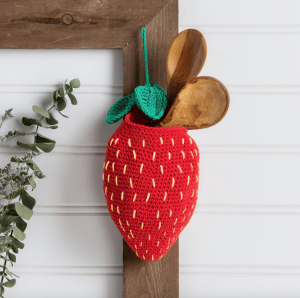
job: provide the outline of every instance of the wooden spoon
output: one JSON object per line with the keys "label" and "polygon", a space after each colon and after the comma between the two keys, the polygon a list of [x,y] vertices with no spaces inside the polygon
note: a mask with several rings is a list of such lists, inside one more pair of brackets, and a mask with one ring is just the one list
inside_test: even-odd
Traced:
{"label": "wooden spoon", "polygon": [[204,64],[206,57],[207,51],[206,42],[202,34],[198,30],[192,29],[187,29],[178,34],[172,43],[169,49],[166,62],[168,79],[169,82],[168,87],[168,98],[170,102],[170,107],[179,92],[189,80],[193,79],[198,76]]}
{"label": "wooden spoon", "polygon": [[160,124],[160,126],[168,127],[173,126],[182,126],[188,129],[197,129],[206,128],[214,125],[223,119],[228,109],[230,100],[228,91],[224,85],[217,79],[210,77],[202,76],[204,77],[198,77],[188,82],[179,93],[174,102],[169,112]]}

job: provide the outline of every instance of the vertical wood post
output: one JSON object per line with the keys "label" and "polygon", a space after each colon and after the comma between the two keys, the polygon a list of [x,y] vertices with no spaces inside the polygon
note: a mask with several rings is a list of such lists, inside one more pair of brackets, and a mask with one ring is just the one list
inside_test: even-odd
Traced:
{"label": "vertical wood post", "polygon": [[[161,260],[152,262],[140,260],[131,249],[125,241],[123,241],[123,298],[145,298],[149,297],[158,298],[179,298],[179,243],[178,239],[169,252]],[[147,33],[148,59],[149,63],[150,82],[157,83],[167,91],[166,57],[171,43],[174,38],[178,33],[178,0],[172,0],[147,24],[142,24],[146,27]],[[137,36],[127,44],[123,51],[123,90],[124,96],[132,93],[135,87],[139,85],[144,85],[145,81],[145,74],[143,54],[142,37],[141,32],[137,32]]]}

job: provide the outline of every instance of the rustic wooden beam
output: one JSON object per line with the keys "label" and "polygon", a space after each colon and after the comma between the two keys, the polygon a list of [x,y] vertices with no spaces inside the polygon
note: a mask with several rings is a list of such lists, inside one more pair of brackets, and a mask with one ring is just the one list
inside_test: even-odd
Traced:
{"label": "rustic wooden beam", "polygon": [[[158,261],[152,262],[146,262],[139,259],[124,240],[123,245],[123,298],[138,298],[142,297],[169,298],[174,298],[179,297],[179,242],[178,239],[167,255]],[[173,39],[178,33],[178,0],[173,0],[168,3],[149,23],[145,24],[147,32],[148,55],[149,65],[150,81],[158,84],[167,90],[166,59],[169,47]],[[143,54],[142,39],[140,30],[135,38],[129,42],[123,51],[123,91],[125,96],[133,91],[136,86],[145,84],[145,75]]]}

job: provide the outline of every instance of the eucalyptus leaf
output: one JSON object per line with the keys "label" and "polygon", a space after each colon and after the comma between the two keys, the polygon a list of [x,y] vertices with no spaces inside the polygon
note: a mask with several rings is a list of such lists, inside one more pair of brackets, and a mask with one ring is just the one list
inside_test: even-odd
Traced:
{"label": "eucalyptus leaf", "polygon": [[9,229],[10,231],[10,226],[5,227],[1,226],[0,227],[0,233],[4,233],[8,231]]}
{"label": "eucalyptus leaf", "polygon": [[32,210],[36,203],[36,200],[25,191],[24,190],[21,194],[22,203],[27,207]]}
{"label": "eucalyptus leaf", "polygon": [[32,159],[30,159],[26,161],[26,164],[34,171],[40,171],[39,167],[38,167]]}
{"label": "eucalyptus leaf", "polygon": [[7,227],[14,221],[18,218],[18,216],[8,215],[2,215],[0,218],[0,223],[2,227]]}
{"label": "eucalyptus leaf", "polygon": [[36,184],[33,178],[29,179],[28,181],[32,187],[32,191],[33,190],[36,188]]}
{"label": "eucalyptus leaf", "polygon": [[36,125],[40,126],[44,126],[43,125],[39,120],[32,118],[23,117],[22,119],[22,123],[26,126]]}
{"label": "eucalyptus leaf", "polygon": [[5,287],[9,287],[10,288],[14,287],[16,283],[16,279],[13,279],[9,280],[3,283],[2,285]]}
{"label": "eucalyptus leaf", "polygon": [[15,156],[11,158],[11,162],[20,163],[22,163],[22,160]]}
{"label": "eucalyptus leaf", "polygon": [[12,253],[9,252],[7,253],[10,261],[15,262],[16,262],[16,255],[15,255]]}
{"label": "eucalyptus leaf", "polygon": [[52,125],[58,124],[58,122],[53,116],[51,113],[49,113],[50,117],[49,119],[46,119],[47,124]]}
{"label": "eucalyptus leaf", "polygon": [[61,111],[65,109],[66,107],[66,103],[65,99],[64,99],[60,97],[57,98],[57,102],[56,105],[58,110]]}
{"label": "eucalyptus leaf", "polygon": [[77,100],[75,96],[71,93],[68,93],[68,97],[69,97],[72,104],[73,105],[77,105]]}
{"label": "eucalyptus leaf", "polygon": [[39,143],[35,145],[43,151],[47,153],[51,152],[54,148],[55,147],[55,143]]}
{"label": "eucalyptus leaf", "polygon": [[59,94],[62,99],[65,99],[64,90],[64,88],[62,87],[58,89]]}
{"label": "eucalyptus leaf", "polygon": [[38,132],[35,138],[35,142],[38,143],[56,143],[56,141],[49,138],[39,133]]}
{"label": "eucalyptus leaf", "polygon": [[18,248],[23,249],[25,245],[23,244],[25,243],[20,242],[20,241],[13,237],[9,237],[11,238],[11,243],[9,244],[14,245]]}
{"label": "eucalyptus leaf", "polygon": [[6,269],[5,270],[8,275],[18,277],[18,278],[20,277],[10,271],[6,266]]}
{"label": "eucalyptus leaf", "polygon": [[65,88],[67,93],[73,92],[73,87],[68,84],[65,84]]}
{"label": "eucalyptus leaf", "polygon": [[33,111],[43,116],[43,117],[50,118],[49,112],[35,105],[34,105],[32,109]]}
{"label": "eucalyptus leaf", "polygon": [[14,245],[13,245],[10,243],[11,248],[13,252],[17,254],[18,252],[18,248]]}
{"label": "eucalyptus leaf", "polygon": [[33,211],[21,203],[19,202],[15,204],[15,208],[17,213],[20,217],[25,219],[28,220],[32,217],[33,213]]}
{"label": "eucalyptus leaf", "polygon": [[23,232],[26,230],[27,224],[25,221],[18,216],[18,217],[15,222],[17,227]]}
{"label": "eucalyptus leaf", "polygon": [[79,88],[80,86],[80,80],[78,79],[74,79],[70,81],[70,85],[74,88]]}
{"label": "eucalyptus leaf", "polygon": [[69,117],[63,114],[58,110],[57,110],[59,113],[60,114],[64,117],[66,118],[70,118]]}
{"label": "eucalyptus leaf", "polygon": [[25,233],[22,232],[17,226],[13,226],[13,233],[15,238],[22,241],[23,239],[24,241],[26,237]]}
{"label": "eucalyptus leaf", "polygon": [[3,286],[1,284],[0,286],[0,294],[3,298],[2,294],[3,295],[5,291]]}
{"label": "eucalyptus leaf", "polygon": [[35,144],[26,144],[19,141],[17,141],[17,145],[21,147],[22,148],[26,149],[31,150],[38,153],[41,152],[36,148]]}

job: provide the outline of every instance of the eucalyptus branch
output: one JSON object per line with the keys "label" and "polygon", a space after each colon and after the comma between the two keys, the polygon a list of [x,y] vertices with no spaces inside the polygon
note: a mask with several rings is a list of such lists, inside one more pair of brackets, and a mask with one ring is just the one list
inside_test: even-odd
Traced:
{"label": "eucalyptus branch", "polygon": [[[41,116],[40,119],[22,117],[22,123],[26,126],[36,126],[35,132],[25,133],[15,130],[0,138],[2,142],[0,148],[10,140],[19,136],[30,135],[34,137],[33,143],[25,143],[17,141],[18,146],[29,151],[21,158],[13,156],[8,164],[2,170],[0,167],[0,201],[5,201],[5,204],[0,204],[0,258],[4,260],[3,269],[0,274],[1,278],[0,285],[0,297],[3,297],[4,291],[4,287],[13,287],[16,283],[15,274],[10,271],[7,267],[8,261],[12,266],[16,261],[16,254],[19,249],[23,249],[24,245],[22,242],[26,236],[24,232],[27,226],[27,221],[32,217],[34,208],[36,201],[26,190],[30,185],[33,191],[36,187],[35,178],[41,179],[45,176],[33,160],[33,158],[41,154],[50,152],[54,149],[56,142],[39,133],[39,128],[42,127],[48,129],[57,129],[58,122],[50,112],[54,107],[63,117],[67,117],[60,112],[66,108],[66,94],[73,105],[77,105],[77,99],[72,93],[74,88],[80,88],[80,80],[74,79],[68,84],[65,82],[63,86],[53,92],[52,97],[54,104],[47,110],[34,105],[32,110]],[[6,111],[0,123],[0,129],[6,120],[13,117],[11,114],[12,109]],[[16,168],[11,165],[16,163]],[[44,118],[46,123],[43,122]]]}

